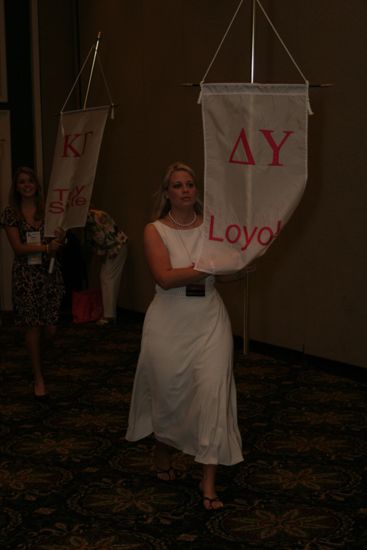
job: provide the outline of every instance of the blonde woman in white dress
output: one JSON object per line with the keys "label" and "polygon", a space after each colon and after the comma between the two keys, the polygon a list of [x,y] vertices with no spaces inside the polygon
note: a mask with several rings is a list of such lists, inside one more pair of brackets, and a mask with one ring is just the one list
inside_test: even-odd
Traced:
{"label": "blonde woman in white dress", "polygon": [[157,220],[145,226],[144,245],[147,261],[156,284],[156,292],[145,316],[141,349],[134,384],[126,438],[133,442],[154,433],[156,441],[155,462],[158,479],[171,482],[177,477],[171,465],[172,450],[176,449],[193,456],[196,461],[204,466],[200,485],[204,509],[217,510],[224,506],[217,494],[215,482],[218,464],[231,465],[242,462],[241,439],[237,423],[236,393],[232,365],[233,341],[230,323],[226,309],[214,286],[214,277],[194,269],[201,241],[202,211],[194,174],[190,167],[180,162],[169,167],[158,195]]}

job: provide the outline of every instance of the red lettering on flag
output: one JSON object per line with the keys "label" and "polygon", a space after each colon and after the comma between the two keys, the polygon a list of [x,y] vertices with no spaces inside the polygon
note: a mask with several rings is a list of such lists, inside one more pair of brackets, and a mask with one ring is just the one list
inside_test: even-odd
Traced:
{"label": "red lettering on flag", "polygon": [[[248,142],[246,134],[244,129],[242,128],[239,136],[235,144],[230,156],[229,163],[234,163],[248,165],[255,165],[255,160],[252,154],[251,149]],[[246,155],[247,159],[246,161],[242,160],[236,160],[234,157],[237,150],[241,142],[242,147]]]}
{"label": "red lettering on flag", "polygon": [[280,150],[283,145],[290,135],[294,133],[293,131],[283,131],[284,135],[285,134],[282,140],[279,144],[276,144],[272,136],[273,130],[262,129],[258,130],[262,133],[270,146],[273,152],[273,159],[269,166],[284,166],[279,160],[279,156]]}
{"label": "red lettering on flag", "polygon": [[247,249],[255,235],[258,229],[258,228],[256,225],[253,229],[250,235],[249,235],[248,231],[247,226],[243,226],[245,239],[245,245],[240,249],[243,251]]}
{"label": "red lettering on flag", "polygon": [[[258,241],[261,245],[266,246],[270,243],[274,236],[272,229],[268,226],[263,226],[265,227],[262,227],[258,234]],[[268,232],[268,238],[264,240],[262,240],[262,236],[264,232]]]}
{"label": "red lettering on flag", "polygon": [[[226,230],[225,236],[228,242],[229,242],[232,244],[236,243],[239,239],[241,235],[241,229],[239,225],[235,224],[232,224],[228,226]],[[233,237],[231,239],[230,234],[230,233],[233,228],[235,229],[235,232]]]}
{"label": "red lettering on flag", "polygon": [[220,241],[221,243],[224,239],[219,237],[215,237],[213,234],[214,222],[215,219],[213,215],[211,215],[210,218],[210,223],[209,236],[209,240]]}
{"label": "red lettering on flag", "polygon": [[[93,131],[89,131],[82,134],[69,134],[64,136],[63,153],[62,157],[64,158],[72,156],[74,158],[80,158],[84,154],[87,144],[88,136],[93,134]],[[78,138],[82,138],[81,150],[77,146],[80,145],[80,139]]]}

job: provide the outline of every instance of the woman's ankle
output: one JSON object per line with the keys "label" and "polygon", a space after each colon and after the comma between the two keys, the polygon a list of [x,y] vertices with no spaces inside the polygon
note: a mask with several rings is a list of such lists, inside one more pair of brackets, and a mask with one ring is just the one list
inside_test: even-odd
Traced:
{"label": "woman's ankle", "polygon": [[204,496],[211,498],[217,497],[216,486],[216,475],[217,465],[203,465],[203,472],[202,479],[199,485],[201,491]]}
{"label": "woman's ankle", "polygon": [[154,460],[156,468],[162,470],[168,470],[171,466],[171,461],[172,449],[167,445],[157,440],[156,441],[154,452]]}

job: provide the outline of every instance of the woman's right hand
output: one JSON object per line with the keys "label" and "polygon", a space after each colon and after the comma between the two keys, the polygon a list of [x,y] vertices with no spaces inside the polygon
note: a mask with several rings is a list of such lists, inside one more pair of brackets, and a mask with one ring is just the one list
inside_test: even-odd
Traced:
{"label": "woman's right hand", "polygon": [[62,243],[56,239],[52,239],[48,244],[48,250],[49,254],[53,254],[55,253],[62,247]]}
{"label": "woman's right hand", "polygon": [[172,268],[171,262],[168,250],[157,230],[153,224],[149,224],[145,227],[144,234],[144,248],[147,261],[152,274],[155,281],[159,286],[165,290],[197,282],[201,282],[208,274],[194,269],[192,264],[185,267]]}

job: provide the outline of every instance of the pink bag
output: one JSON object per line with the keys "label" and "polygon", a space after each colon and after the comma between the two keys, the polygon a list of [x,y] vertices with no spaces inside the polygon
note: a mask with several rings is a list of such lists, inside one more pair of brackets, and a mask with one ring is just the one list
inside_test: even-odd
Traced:
{"label": "pink bag", "polygon": [[85,323],[99,320],[103,315],[103,311],[102,298],[100,289],[87,289],[85,290],[72,292],[72,317],[74,323]]}

